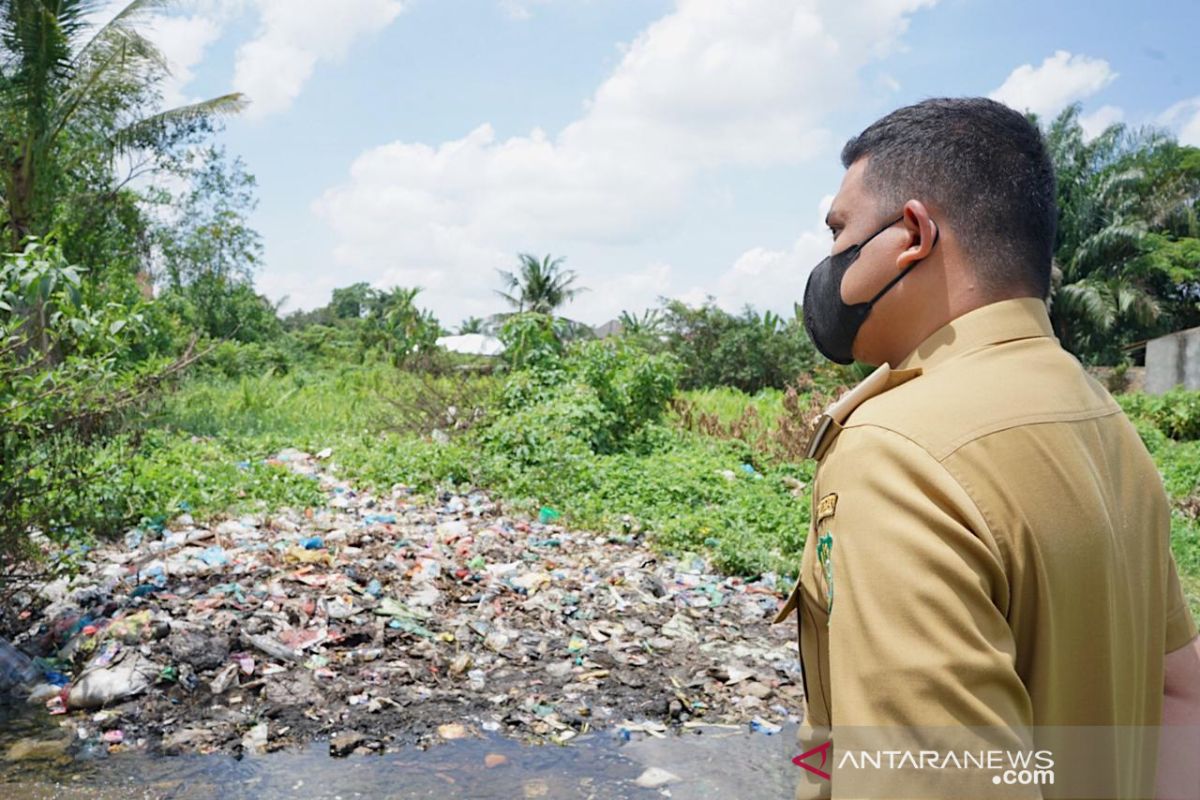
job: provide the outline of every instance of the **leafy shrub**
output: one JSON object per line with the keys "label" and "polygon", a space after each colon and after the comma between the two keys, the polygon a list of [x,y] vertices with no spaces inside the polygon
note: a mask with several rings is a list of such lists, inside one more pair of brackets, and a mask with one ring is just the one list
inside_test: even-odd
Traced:
{"label": "leafy shrub", "polygon": [[294,356],[288,350],[284,341],[263,344],[255,342],[245,343],[227,339],[216,344],[203,360],[203,365],[228,378],[259,375],[271,373],[283,375],[291,371],[294,364]]}
{"label": "leafy shrub", "polygon": [[217,274],[203,274],[192,282],[169,290],[162,295],[159,302],[179,318],[188,329],[212,339],[232,339],[242,342],[268,342],[282,334],[282,326],[270,301],[256,292],[250,283]]}
{"label": "leafy shrub", "polygon": [[1116,399],[1130,418],[1136,420],[1140,419],[1150,423],[1169,438],[1182,441],[1200,439],[1200,392],[1176,388],[1162,395],[1150,395],[1142,392],[1118,395]]}
{"label": "leafy shrub", "polygon": [[551,315],[532,312],[515,313],[506,318],[497,336],[506,347],[502,357],[505,363],[511,370],[530,369],[549,370],[558,366],[565,351],[565,330],[561,321]]}
{"label": "leafy shrub", "polygon": [[[188,365],[187,359],[170,364],[158,358],[132,364],[123,356],[149,334],[150,328],[139,306],[125,306],[116,302],[88,303],[81,291],[83,269],[67,263],[58,245],[34,240],[20,253],[6,255],[0,263],[0,465],[0,550],[15,559],[35,555],[29,546],[29,534],[36,530],[59,542],[71,541],[92,530],[109,530],[120,523],[123,507],[108,478],[113,464],[122,464],[121,458],[97,459],[95,445],[103,438],[120,432],[126,411],[142,406],[168,376]],[[117,436],[113,446],[120,449],[124,440]]]}
{"label": "leafy shrub", "polygon": [[676,389],[677,362],[668,354],[650,354],[631,343],[615,339],[576,342],[563,357],[543,351],[528,362],[530,366],[509,376],[499,394],[494,422],[482,431],[483,446],[496,452],[519,453],[522,463],[531,463],[533,442],[542,447],[549,439],[568,439],[586,444],[593,454],[619,451],[629,437],[647,425],[661,420]]}
{"label": "leafy shrub", "polygon": [[682,362],[681,388],[688,389],[730,386],[751,394],[769,387],[780,389],[804,376],[812,375],[820,361],[797,315],[787,322],[769,311],[761,315],[748,306],[737,316],[720,309],[711,299],[699,308],[691,308],[679,301],[666,302],[660,325],[664,332],[664,346]]}
{"label": "leafy shrub", "polygon": [[201,516],[237,510],[262,510],[283,507],[300,508],[324,504],[325,495],[315,480],[293,472],[284,465],[269,462],[274,450],[258,441],[229,437],[206,439],[161,430],[148,433],[126,465],[110,473],[122,486],[125,518],[136,520],[140,517],[167,518],[187,509]]}

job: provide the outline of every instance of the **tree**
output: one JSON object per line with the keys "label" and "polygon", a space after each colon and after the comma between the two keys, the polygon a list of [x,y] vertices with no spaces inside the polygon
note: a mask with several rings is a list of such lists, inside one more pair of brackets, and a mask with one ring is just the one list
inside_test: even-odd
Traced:
{"label": "tree", "polygon": [[802,375],[811,374],[816,366],[816,355],[798,315],[787,321],[770,311],[760,314],[747,304],[736,317],[718,307],[711,296],[699,308],[692,308],[678,300],[664,300],[660,325],[663,332],[663,346],[678,358],[682,366],[680,386],[687,389],[732,386],[751,394],[767,387],[783,389]]}
{"label": "tree", "polygon": [[516,273],[499,269],[505,288],[496,292],[518,312],[529,312],[552,315],[562,306],[588,289],[574,286],[578,276],[573,270],[563,269],[564,257],[553,258],[548,254],[541,261],[529,254],[518,254],[519,266]]}
{"label": "tree", "polygon": [[646,309],[640,315],[623,309],[619,314],[618,321],[623,335],[639,337],[657,337],[661,332],[663,321],[659,309]]}
{"label": "tree", "polygon": [[160,96],[156,86],[168,72],[163,55],[137,29],[151,11],[162,5],[161,0],[133,0],[97,30],[88,21],[104,4],[96,0],[0,0],[0,180],[4,185],[0,203],[0,225],[8,237],[10,251],[18,251],[27,236],[48,233],[56,200],[56,177],[62,170],[60,146],[73,126],[85,126],[100,134],[98,145],[112,153],[136,150],[163,134],[164,129],[221,114],[234,113],[244,107],[244,98],[236,93],[164,111],[151,112]]}
{"label": "tree", "polygon": [[363,342],[367,347],[379,347],[396,366],[406,366],[415,357],[433,350],[440,332],[440,326],[430,311],[418,309],[414,301],[422,289],[418,287],[408,288],[397,287],[391,290],[375,292],[364,323]]}
{"label": "tree", "polygon": [[179,290],[204,278],[231,285],[249,281],[261,258],[262,248],[260,235],[249,226],[248,217],[257,206],[255,177],[248,173],[239,158],[229,162],[221,148],[211,147],[200,151],[193,151],[186,156],[188,188],[170,204],[173,212],[168,219],[156,226],[155,237],[158,245],[162,276],[169,288]]}
{"label": "tree", "polygon": [[473,316],[469,316],[461,322],[458,331],[459,335],[472,334],[480,334],[484,332],[484,320],[478,317]]}
{"label": "tree", "polygon": [[[138,199],[124,187],[133,178],[150,170],[174,146],[203,130],[214,116],[238,111],[245,102],[236,94],[161,112],[160,82],[168,73],[162,54],[137,30],[151,12],[163,4],[163,0],[134,0],[98,29],[90,20],[105,4],[97,0],[0,0],[0,232],[12,252],[20,251],[28,240],[44,240],[57,229],[71,234],[63,239],[63,251],[71,258],[88,256],[89,278],[95,285],[110,279],[113,265],[132,269],[143,254],[137,239],[146,226]],[[36,306],[29,309],[23,346],[50,355],[52,338],[42,326],[43,312]],[[140,171],[135,164],[123,182],[115,179],[117,155],[152,164]],[[139,295],[132,273],[117,279],[128,303]]]}
{"label": "tree", "polygon": [[367,314],[377,293],[367,282],[359,282],[350,286],[341,288],[335,288],[332,293],[332,298],[328,308],[335,319],[360,319]]}
{"label": "tree", "polygon": [[1067,109],[1048,126],[1046,140],[1056,170],[1059,217],[1053,272],[1051,315],[1057,336],[1080,358],[1093,363],[1114,363],[1122,358],[1122,345],[1197,321],[1196,297],[1200,294],[1200,264],[1195,257],[1196,211],[1200,180],[1200,151],[1180,146],[1167,135],[1152,129],[1133,130],[1114,124],[1092,140],[1085,140],[1076,105]]}

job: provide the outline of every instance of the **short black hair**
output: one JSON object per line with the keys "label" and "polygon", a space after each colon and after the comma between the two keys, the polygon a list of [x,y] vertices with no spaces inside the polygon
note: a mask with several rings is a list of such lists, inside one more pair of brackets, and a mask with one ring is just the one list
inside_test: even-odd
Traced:
{"label": "short black hair", "polygon": [[977,269],[984,291],[1007,295],[1018,289],[1044,299],[1048,296],[1057,221],[1056,191],[1054,169],[1039,128],[1024,115],[996,101],[983,97],[933,98],[892,111],[846,142],[840,156],[846,169],[861,158],[869,157],[863,180],[890,212],[912,198],[935,207],[957,230],[962,247]]}

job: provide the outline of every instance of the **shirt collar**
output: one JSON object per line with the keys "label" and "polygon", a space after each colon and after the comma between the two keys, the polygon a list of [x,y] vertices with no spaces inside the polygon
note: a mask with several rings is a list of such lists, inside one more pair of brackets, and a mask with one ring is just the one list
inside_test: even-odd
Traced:
{"label": "shirt collar", "polygon": [[949,322],[930,335],[893,369],[906,369],[919,367],[927,371],[955,356],[980,347],[1027,338],[1054,336],[1045,301],[1034,297],[1018,297],[995,302],[974,309]]}

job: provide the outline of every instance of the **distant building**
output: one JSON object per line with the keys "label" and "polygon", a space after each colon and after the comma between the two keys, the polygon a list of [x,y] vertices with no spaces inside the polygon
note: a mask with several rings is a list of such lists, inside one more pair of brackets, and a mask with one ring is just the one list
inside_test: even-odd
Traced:
{"label": "distant building", "polygon": [[619,335],[623,332],[623,326],[618,319],[613,319],[609,321],[593,328],[594,335],[598,338],[605,338],[610,336]]}
{"label": "distant building", "polygon": [[481,334],[464,334],[458,335],[441,337],[436,340],[436,344],[443,347],[452,352],[464,354],[488,356],[495,356],[504,352],[505,348],[502,342],[498,338]]}
{"label": "distant building", "polygon": [[1189,390],[1200,390],[1200,326],[1152,339],[1145,343],[1145,390],[1152,394],[1162,394],[1177,386],[1181,386]]}

